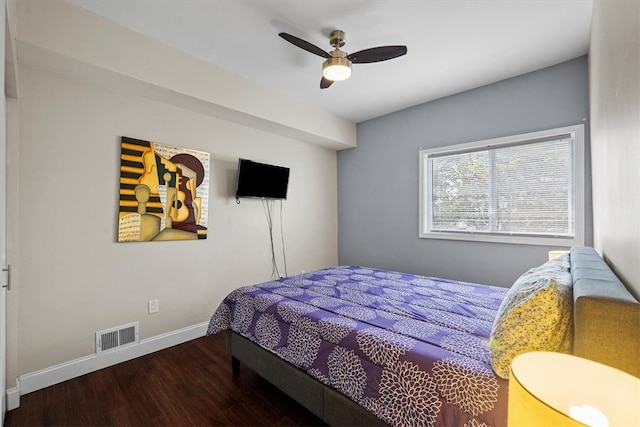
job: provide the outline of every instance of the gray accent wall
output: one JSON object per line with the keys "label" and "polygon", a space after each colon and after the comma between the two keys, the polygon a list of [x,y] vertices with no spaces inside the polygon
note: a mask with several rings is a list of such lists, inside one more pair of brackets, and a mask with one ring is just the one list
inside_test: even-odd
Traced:
{"label": "gray accent wall", "polygon": [[588,59],[584,56],[557,65],[396,112],[358,124],[357,148],[340,151],[338,155],[338,243],[340,264],[360,265],[507,287],[523,272],[546,261],[549,250],[566,248],[531,245],[424,239],[418,237],[419,196],[418,192],[419,170],[418,153],[420,149],[439,147],[584,123],[586,139],[585,162],[585,227],[586,245],[593,245],[589,132]]}

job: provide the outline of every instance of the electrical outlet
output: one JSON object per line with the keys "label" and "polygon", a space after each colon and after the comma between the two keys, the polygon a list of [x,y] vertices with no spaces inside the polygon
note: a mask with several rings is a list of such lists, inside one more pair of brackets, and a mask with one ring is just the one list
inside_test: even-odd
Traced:
{"label": "electrical outlet", "polygon": [[159,310],[158,300],[156,299],[152,300],[149,300],[148,303],[148,313],[150,314],[157,313]]}

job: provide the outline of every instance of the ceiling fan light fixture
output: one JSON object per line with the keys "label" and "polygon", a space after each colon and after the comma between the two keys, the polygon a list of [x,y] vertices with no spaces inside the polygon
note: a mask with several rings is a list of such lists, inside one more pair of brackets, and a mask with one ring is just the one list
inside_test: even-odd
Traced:
{"label": "ceiling fan light fixture", "polygon": [[322,70],[324,78],[333,81],[339,81],[348,79],[351,75],[351,61],[346,58],[342,57],[333,57],[326,60],[323,64],[323,70]]}
{"label": "ceiling fan light fixture", "polygon": [[340,49],[345,43],[345,33],[340,30],[333,30],[330,35],[330,43],[335,49],[330,53],[304,40],[292,35],[282,32],[278,35],[288,42],[312,54],[325,58],[322,68],[322,78],[320,82],[320,89],[325,89],[331,86],[334,81],[339,81],[348,79],[351,75],[351,66],[353,63],[360,64],[372,63],[384,61],[402,56],[407,53],[407,47],[403,45],[392,45],[375,47],[358,51],[354,53],[348,54]]}

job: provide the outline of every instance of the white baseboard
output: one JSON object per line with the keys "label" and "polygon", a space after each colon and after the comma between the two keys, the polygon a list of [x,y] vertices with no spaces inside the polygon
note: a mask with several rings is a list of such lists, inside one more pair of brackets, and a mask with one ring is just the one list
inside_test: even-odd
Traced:
{"label": "white baseboard", "polygon": [[7,407],[7,411],[18,408],[20,405],[19,382],[18,378],[16,387],[10,389],[6,391],[7,399],[6,398]]}
{"label": "white baseboard", "polygon": [[20,401],[20,396],[101,369],[154,352],[204,336],[208,326],[208,321],[195,325],[142,340],[138,344],[98,354],[94,354],[40,370],[22,375],[18,379],[16,388],[7,390],[7,409],[10,410],[19,407]]}

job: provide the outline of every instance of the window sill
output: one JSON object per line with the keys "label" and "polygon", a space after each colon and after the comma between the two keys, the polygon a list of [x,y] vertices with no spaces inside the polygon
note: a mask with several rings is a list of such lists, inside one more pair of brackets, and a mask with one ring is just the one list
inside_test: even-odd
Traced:
{"label": "window sill", "polygon": [[584,246],[584,239],[582,236],[570,237],[549,237],[535,236],[513,235],[501,235],[478,232],[477,233],[467,232],[429,232],[427,233],[421,232],[418,237],[428,239],[449,240],[470,241],[515,244],[538,245],[562,247]]}

